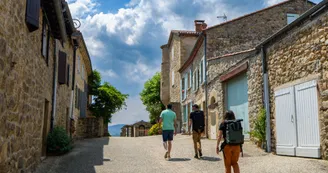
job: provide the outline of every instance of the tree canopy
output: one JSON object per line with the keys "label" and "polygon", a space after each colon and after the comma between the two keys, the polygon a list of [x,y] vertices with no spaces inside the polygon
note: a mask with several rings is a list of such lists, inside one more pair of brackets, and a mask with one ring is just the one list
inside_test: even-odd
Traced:
{"label": "tree canopy", "polygon": [[161,101],[160,98],[160,84],[161,78],[160,73],[156,73],[152,78],[145,82],[144,87],[144,88],[140,94],[142,102],[146,106],[146,110],[150,113],[149,117],[152,124],[155,124],[159,119],[160,114],[163,109],[165,109],[165,107]]}
{"label": "tree canopy", "polygon": [[126,106],[125,102],[128,97],[128,95],[127,94],[123,94],[108,82],[103,82],[105,83],[101,85],[101,76],[99,72],[95,70],[94,70],[92,75],[89,78],[89,84],[90,88],[89,91],[92,96],[93,94],[93,101],[91,105],[90,104],[90,109],[95,117],[103,117],[104,119],[104,123],[107,124],[111,121],[112,115],[122,109]]}

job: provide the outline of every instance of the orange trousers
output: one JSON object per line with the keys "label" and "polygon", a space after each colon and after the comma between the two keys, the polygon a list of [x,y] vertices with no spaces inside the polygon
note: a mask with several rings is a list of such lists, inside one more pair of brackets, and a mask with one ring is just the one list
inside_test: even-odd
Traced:
{"label": "orange trousers", "polygon": [[227,173],[231,173],[231,167],[233,167],[234,173],[240,173],[238,162],[241,150],[240,145],[226,145],[224,148],[223,152],[224,156],[224,161],[226,172]]}
{"label": "orange trousers", "polygon": [[198,132],[194,131],[193,132],[192,136],[193,138],[194,148],[196,155],[198,152],[199,151],[203,150],[201,148],[201,140],[202,132],[196,131]]}

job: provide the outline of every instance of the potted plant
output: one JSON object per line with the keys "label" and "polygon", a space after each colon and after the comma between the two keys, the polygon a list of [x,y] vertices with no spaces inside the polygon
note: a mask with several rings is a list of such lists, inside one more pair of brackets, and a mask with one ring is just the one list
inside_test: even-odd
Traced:
{"label": "potted plant", "polygon": [[263,149],[264,147],[263,145],[265,144],[266,134],[265,127],[266,129],[266,111],[263,107],[259,112],[259,113],[254,123],[254,128],[250,133],[249,131],[250,136],[256,140],[256,143],[258,147]]}

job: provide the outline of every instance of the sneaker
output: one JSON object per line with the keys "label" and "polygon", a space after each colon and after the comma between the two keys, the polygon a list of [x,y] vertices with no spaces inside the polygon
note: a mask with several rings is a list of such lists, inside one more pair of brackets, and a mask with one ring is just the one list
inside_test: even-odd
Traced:
{"label": "sneaker", "polygon": [[199,150],[199,156],[202,157],[203,155],[202,156],[202,152],[203,151]]}
{"label": "sneaker", "polygon": [[199,159],[199,158],[198,154],[195,154],[194,158]]}
{"label": "sneaker", "polygon": [[163,142],[164,149],[167,150],[167,142]]}
{"label": "sneaker", "polygon": [[171,158],[169,153],[167,151],[167,158],[165,158],[169,161]]}

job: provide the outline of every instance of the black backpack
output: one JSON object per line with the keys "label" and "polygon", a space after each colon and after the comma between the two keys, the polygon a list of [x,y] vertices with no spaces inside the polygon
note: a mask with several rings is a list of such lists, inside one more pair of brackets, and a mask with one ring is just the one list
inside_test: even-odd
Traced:
{"label": "black backpack", "polygon": [[199,111],[191,113],[193,114],[193,126],[192,128],[197,131],[199,132],[203,132],[205,128],[204,112],[202,111]]}
{"label": "black backpack", "polygon": [[243,119],[239,119],[235,120],[228,120],[224,121],[226,130],[226,138],[225,140],[226,144],[235,145],[240,145],[244,144],[244,140],[243,129],[241,123],[242,120],[243,122]]}

